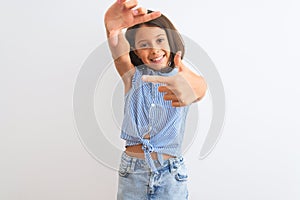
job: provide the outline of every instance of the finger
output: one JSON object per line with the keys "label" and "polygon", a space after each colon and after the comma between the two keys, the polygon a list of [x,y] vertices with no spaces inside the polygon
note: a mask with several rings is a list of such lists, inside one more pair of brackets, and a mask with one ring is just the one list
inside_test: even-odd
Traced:
{"label": "finger", "polygon": [[156,11],[154,12],[140,16],[137,16],[134,21],[134,24],[137,24],[149,21],[159,17],[160,15],[161,17],[161,13],[158,11]]}
{"label": "finger", "polygon": [[166,86],[159,86],[158,89],[159,92],[164,92],[170,94],[174,94],[171,89],[170,89]]}
{"label": "finger", "polygon": [[146,82],[159,83],[163,83],[167,84],[169,81],[169,77],[158,76],[144,75],[142,76],[142,80]]}
{"label": "finger", "polygon": [[175,54],[174,61],[175,67],[179,68],[178,69],[178,71],[182,71],[183,64],[182,63],[181,57],[182,53],[183,52],[179,51]]}
{"label": "finger", "polygon": [[177,101],[172,101],[172,106],[175,107],[181,107],[185,106],[185,104],[181,102]]}
{"label": "finger", "polygon": [[165,94],[163,98],[165,99],[163,100],[167,100],[178,101],[178,97],[177,99],[176,95],[172,94]]}
{"label": "finger", "polygon": [[147,9],[145,8],[139,7],[141,8],[138,8],[134,10],[133,9],[133,14],[136,16],[140,15],[144,15],[147,14]]}
{"label": "finger", "polygon": [[130,0],[124,3],[124,7],[128,9],[131,9],[137,6],[138,4],[137,0]]}

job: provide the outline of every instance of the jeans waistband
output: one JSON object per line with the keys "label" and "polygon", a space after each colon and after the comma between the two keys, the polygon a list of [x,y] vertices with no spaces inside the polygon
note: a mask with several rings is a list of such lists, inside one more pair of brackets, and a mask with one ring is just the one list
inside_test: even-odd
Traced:
{"label": "jeans waistband", "polygon": [[[146,161],[143,159],[138,158],[127,155],[126,152],[123,152],[122,155],[122,161],[125,161],[128,165],[130,171],[132,172],[136,172],[140,171],[142,172],[147,171],[151,171],[151,170]],[[159,160],[154,160],[154,163],[156,167],[158,172],[162,170],[169,169],[170,171],[174,171],[175,170],[181,165],[184,163],[184,160],[182,156],[178,156],[180,157],[170,158],[164,161],[162,165],[157,161]]]}

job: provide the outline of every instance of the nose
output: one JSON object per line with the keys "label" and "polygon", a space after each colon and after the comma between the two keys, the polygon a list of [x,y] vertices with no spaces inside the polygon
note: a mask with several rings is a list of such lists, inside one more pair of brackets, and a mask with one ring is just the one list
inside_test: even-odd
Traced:
{"label": "nose", "polygon": [[151,49],[151,54],[156,54],[160,53],[161,49],[158,47],[153,46]]}

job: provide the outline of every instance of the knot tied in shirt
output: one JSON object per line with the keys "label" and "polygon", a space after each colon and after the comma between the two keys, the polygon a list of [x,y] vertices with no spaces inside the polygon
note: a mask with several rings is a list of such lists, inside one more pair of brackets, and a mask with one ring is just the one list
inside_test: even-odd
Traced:
{"label": "knot tied in shirt", "polygon": [[151,144],[149,139],[143,139],[142,142],[142,148],[145,153],[152,153],[154,150],[154,148],[152,144]]}

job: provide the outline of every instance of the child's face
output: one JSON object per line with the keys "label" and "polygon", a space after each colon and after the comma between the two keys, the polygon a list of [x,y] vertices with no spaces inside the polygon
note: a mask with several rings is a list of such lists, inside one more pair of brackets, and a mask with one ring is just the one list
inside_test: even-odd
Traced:
{"label": "child's face", "polygon": [[144,25],[137,30],[135,40],[135,49],[136,47],[135,53],[143,62],[145,64],[149,67],[155,70],[159,70],[168,66],[168,63],[170,59],[170,48],[167,37],[166,32],[162,29],[158,27],[148,27]]}

